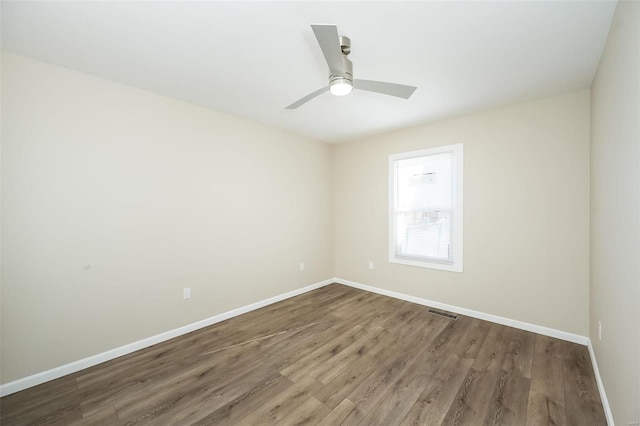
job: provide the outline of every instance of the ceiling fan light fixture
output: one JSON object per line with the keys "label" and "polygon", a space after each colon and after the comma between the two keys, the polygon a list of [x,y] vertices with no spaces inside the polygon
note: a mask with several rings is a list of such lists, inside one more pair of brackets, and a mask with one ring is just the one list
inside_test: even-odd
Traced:
{"label": "ceiling fan light fixture", "polygon": [[352,82],[349,79],[342,77],[331,80],[330,84],[329,89],[332,94],[336,96],[344,96],[349,94],[352,92],[353,88]]}

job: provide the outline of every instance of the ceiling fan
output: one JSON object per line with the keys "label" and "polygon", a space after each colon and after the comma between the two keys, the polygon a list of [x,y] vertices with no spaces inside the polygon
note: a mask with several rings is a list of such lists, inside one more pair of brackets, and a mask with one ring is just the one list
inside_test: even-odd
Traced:
{"label": "ceiling fan", "polygon": [[286,107],[286,109],[295,109],[325,92],[330,91],[333,95],[340,96],[348,95],[354,88],[408,99],[418,87],[391,83],[367,80],[353,79],[353,64],[347,57],[351,51],[351,41],[347,36],[338,36],[337,25],[313,24],[311,26],[329,67],[329,85],[307,95]]}

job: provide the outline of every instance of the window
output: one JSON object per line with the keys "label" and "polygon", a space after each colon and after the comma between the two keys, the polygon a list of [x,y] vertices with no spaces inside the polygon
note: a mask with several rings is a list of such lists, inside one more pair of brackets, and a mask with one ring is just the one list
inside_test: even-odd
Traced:
{"label": "window", "polygon": [[463,148],[462,143],[435,148],[391,155],[389,159],[390,175],[390,197],[389,262],[453,271],[462,272],[463,236],[462,194]]}

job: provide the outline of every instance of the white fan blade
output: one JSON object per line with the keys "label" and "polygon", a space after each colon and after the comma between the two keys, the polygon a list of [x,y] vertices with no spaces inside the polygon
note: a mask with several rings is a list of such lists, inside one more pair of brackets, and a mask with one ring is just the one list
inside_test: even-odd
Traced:
{"label": "white fan blade", "polygon": [[333,25],[312,24],[311,26],[329,67],[330,73],[332,75],[344,76],[345,70],[337,27]]}
{"label": "white fan blade", "polygon": [[302,98],[297,101],[286,107],[286,109],[295,109],[309,101],[314,98],[327,91],[328,91],[329,87],[330,86],[326,86]]}
{"label": "white fan blade", "polygon": [[407,99],[413,94],[417,87],[398,84],[375,81],[354,79],[353,81],[353,85],[355,89],[370,91]]}

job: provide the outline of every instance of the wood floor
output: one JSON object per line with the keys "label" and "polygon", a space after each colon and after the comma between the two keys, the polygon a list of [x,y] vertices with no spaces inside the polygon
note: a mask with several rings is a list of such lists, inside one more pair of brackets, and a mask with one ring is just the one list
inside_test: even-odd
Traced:
{"label": "wood floor", "polygon": [[51,382],[0,399],[1,425],[59,424],[64,425],[316,425],[445,425],[606,425],[586,347],[460,315],[456,321],[428,313],[426,307],[339,285],[333,284]]}

